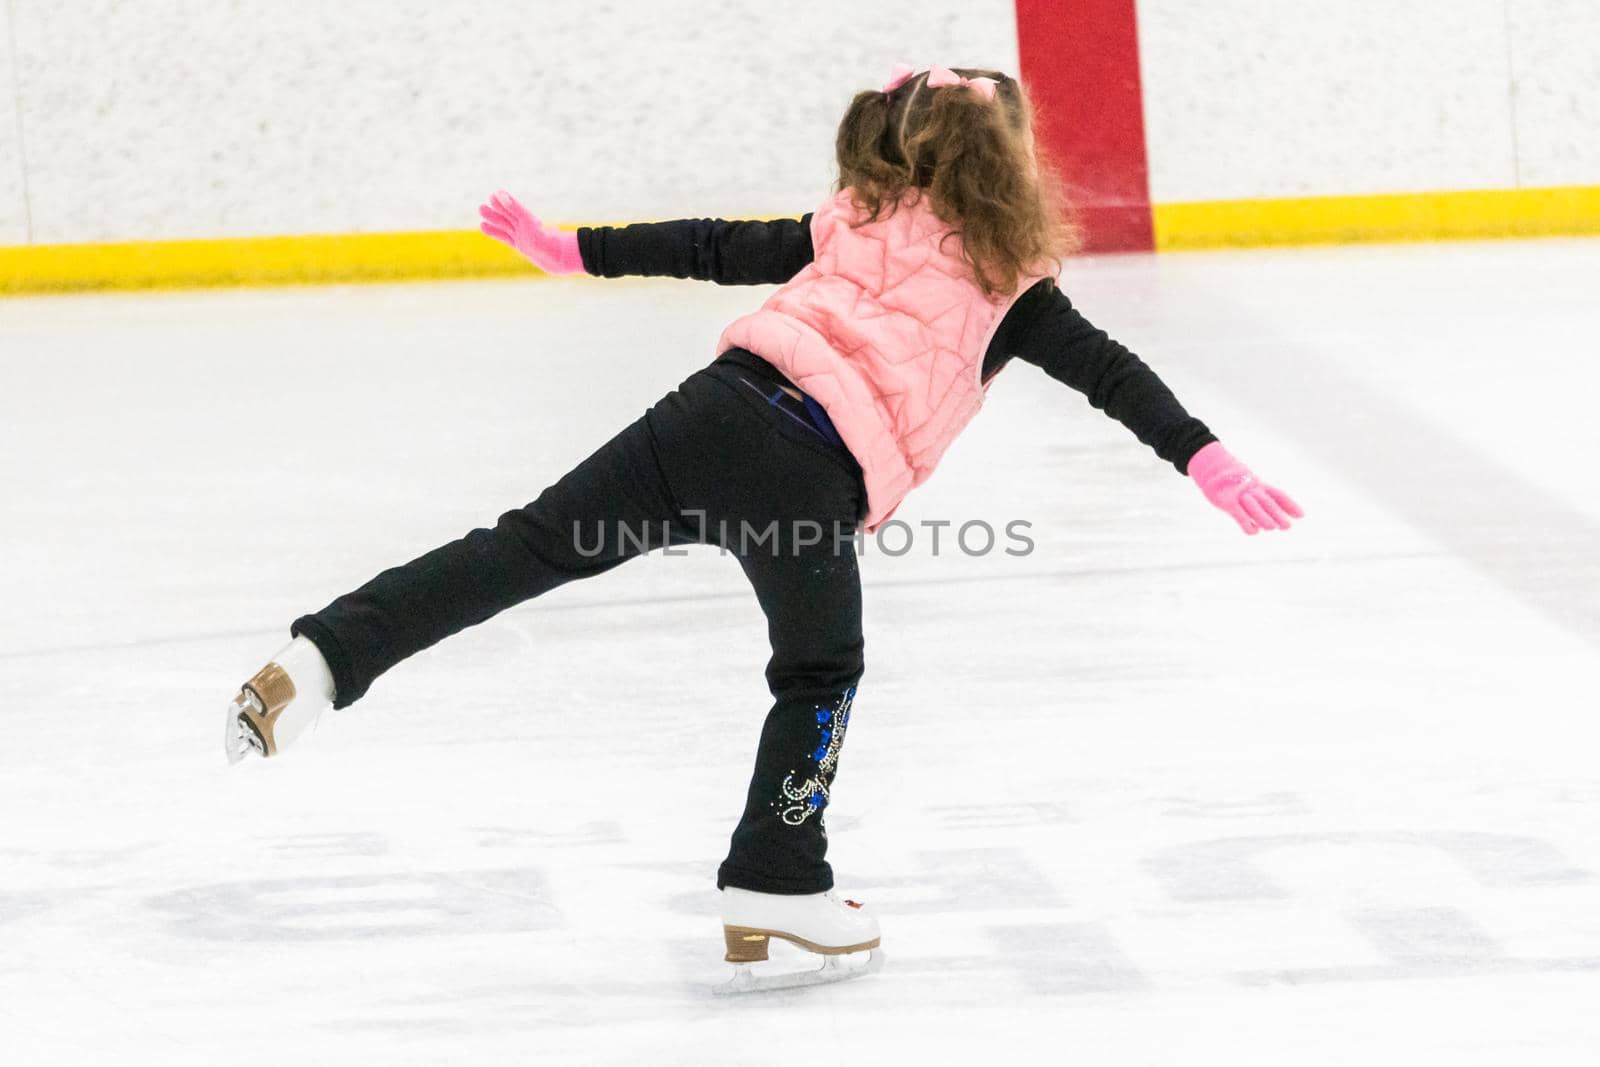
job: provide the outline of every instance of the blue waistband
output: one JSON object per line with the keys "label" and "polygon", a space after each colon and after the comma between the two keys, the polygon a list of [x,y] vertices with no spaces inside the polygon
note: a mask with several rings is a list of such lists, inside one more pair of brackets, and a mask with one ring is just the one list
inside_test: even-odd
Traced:
{"label": "blue waistband", "polygon": [[825,438],[838,445],[843,446],[843,441],[823,407],[811,395],[802,393],[802,401],[816,426],[822,433]]}
{"label": "blue waistband", "polygon": [[[768,404],[778,409],[834,445],[844,448],[844,443],[826,412],[818,402],[807,394],[801,393],[801,398],[798,402],[783,389],[774,387],[769,395],[766,389],[741,375],[740,380],[765,398]],[[797,402],[810,419],[803,419],[792,408]]]}

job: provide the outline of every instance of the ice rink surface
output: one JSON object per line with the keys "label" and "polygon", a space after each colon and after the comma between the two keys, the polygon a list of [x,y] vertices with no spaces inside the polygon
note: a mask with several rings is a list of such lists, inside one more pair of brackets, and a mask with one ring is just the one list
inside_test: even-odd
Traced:
{"label": "ice rink surface", "polygon": [[[280,760],[228,769],[221,754],[221,707],[282,642],[293,616],[530,498],[707,359],[722,325],[766,293],[671,282],[558,281],[71,297],[0,301],[0,1057],[10,1064],[870,1063],[1065,1062],[1098,1065],[1593,1064],[1600,1023],[1600,752],[1594,679],[1600,669],[1600,241],[1540,242],[1091,258],[1070,263],[1063,284],[1082,310],[1144,357],[1231,449],[1308,510],[1295,531],[1248,538],[1122,428],[1031,367],[1012,366],[933,480],[902,507],[914,548],[866,547],[867,667],[828,820],[840,890],[880,913],[889,963],[883,973],[840,986],[726,1001],[713,876],[739,808],[766,700],[764,625],[736,564],[712,550],[648,558],[519,608],[403,664]],[[1032,553],[968,556],[919,522],[1031,522]]]}

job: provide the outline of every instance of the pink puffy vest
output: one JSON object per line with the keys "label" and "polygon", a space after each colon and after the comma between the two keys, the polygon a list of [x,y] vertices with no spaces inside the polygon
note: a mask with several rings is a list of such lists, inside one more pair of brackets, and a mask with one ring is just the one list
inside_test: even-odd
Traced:
{"label": "pink puffy vest", "polygon": [[926,198],[911,192],[893,214],[855,228],[850,224],[861,216],[845,189],[816,209],[811,224],[815,258],[753,313],[735,320],[720,336],[717,353],[740,346],[761,356],[822,405],[847,447],[861,465],[868,497],[865,529],[872,533],[887,520],[910,490],[928,479],[948,446],[981,407],[987,383],[980,381],[984,356],[993,335],[1012,303],[1040,277],[1024,278],[1015,293],[993,300],[986,297],[963,259],[959,237],[934,214]]}

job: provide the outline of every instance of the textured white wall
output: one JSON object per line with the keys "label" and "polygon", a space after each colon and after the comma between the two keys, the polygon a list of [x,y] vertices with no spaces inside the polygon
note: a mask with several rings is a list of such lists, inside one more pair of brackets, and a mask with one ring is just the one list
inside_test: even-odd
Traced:
{"label": "textured white wall", "polygon": [[1139,22],[1153,198],[1155,202],[1600,183],[1600,4],[1592,0],[1260,0],[1139,0]]}
{"label": "textured white wall", "polygon": [[17,86],[12,58],[13,50],[10,29],[9,0],[0,0],[0,244],[20,244],[27,240],[26,206],[23,182],[23,162],[17,117]]}
{"label": "textured white wall", "polygon": [[1140,29],[1153,199],[1158,202],[1324,194],[1509,187],[1515,179],[1504,0],[1207,0],[1140,0]]}
{"label": "textured white wall", "polygon": [[[41,243],[168,237],[472,227],[481,198],[504,185],[550,219],[573,221],[807,211],[828,192],[834,129],[855,89],[881,84],[893,62],[1018,65],[1012,0],[813,0],[805,4],[753,4],[745,0],[341,0],[8,0],[13,9],[34,240]],[[0,206],[14,199],[0,175]]]}
{"label": "textured white wall", "polygon": [[[879,84],[894,60],[1017,66],[1012,0],[816,0],[803,6],[730,0],[173,0],[0,0],[0,244],[32,240],[42,243],[140,238],[471,227],[479,198],[504,184],[550,218],[569,221],[805,211],[827,191],[833,129],[854,88]],[[1600,2],[1587,0],[1184,0],[1138,0],[1153,190],[1156,201],[1600,183]]]}
{"label": "textured white wall", "polygon": [[1517,148],[1519,174],[1523,184],[1537,186],[1600,184],[1600,3],[1595,0],[1508,0],[1511,51],[1516,81]]}

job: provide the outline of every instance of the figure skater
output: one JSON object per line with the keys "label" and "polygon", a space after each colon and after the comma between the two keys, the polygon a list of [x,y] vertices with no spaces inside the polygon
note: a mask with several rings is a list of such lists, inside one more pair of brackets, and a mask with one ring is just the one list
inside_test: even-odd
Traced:
{"label": "figure skater", "polygon": [[[764,674],[772,694],[744,807],[717,875],[727,951],[739,987],[760,987],[747,965],[764,959],[773,936],[828,958],[878,949],[879,925],[870,912],[834,894],[823,823],[864,666],[856,534],[879,529],[978,411],[995,376],[1013,358],[1033,363],[1121,423],[1249,533],[1286,528],[1303,514],[1287,494],[1257,480],[1136,356],[1084,319],[1054,281],[1074,239],[1055,178],[1036,156],[1029,101],[1019,81],[995,70],[934,68],[918,73],[901,65],[882,89],[857,93],[837,129],[838,191],[808,215],[776,221],[687,220],[557,232],[502,191],[481,207],[482,232],[515,248],[547,273],[687,277],[725,284],[780,284],[762,306],[723,329],[712,360],[527,505],[372,580],[291,624],[292,641],[243,687],[226,712],[229,759],[279,754],[327,709],[353,705],[391,666],[455,633],[575,579],[596,575],[649,551],[684,544],[716,544],[738,559],[766,616],[771,652]],[[816,975],[869,969],[824,966]]]}

